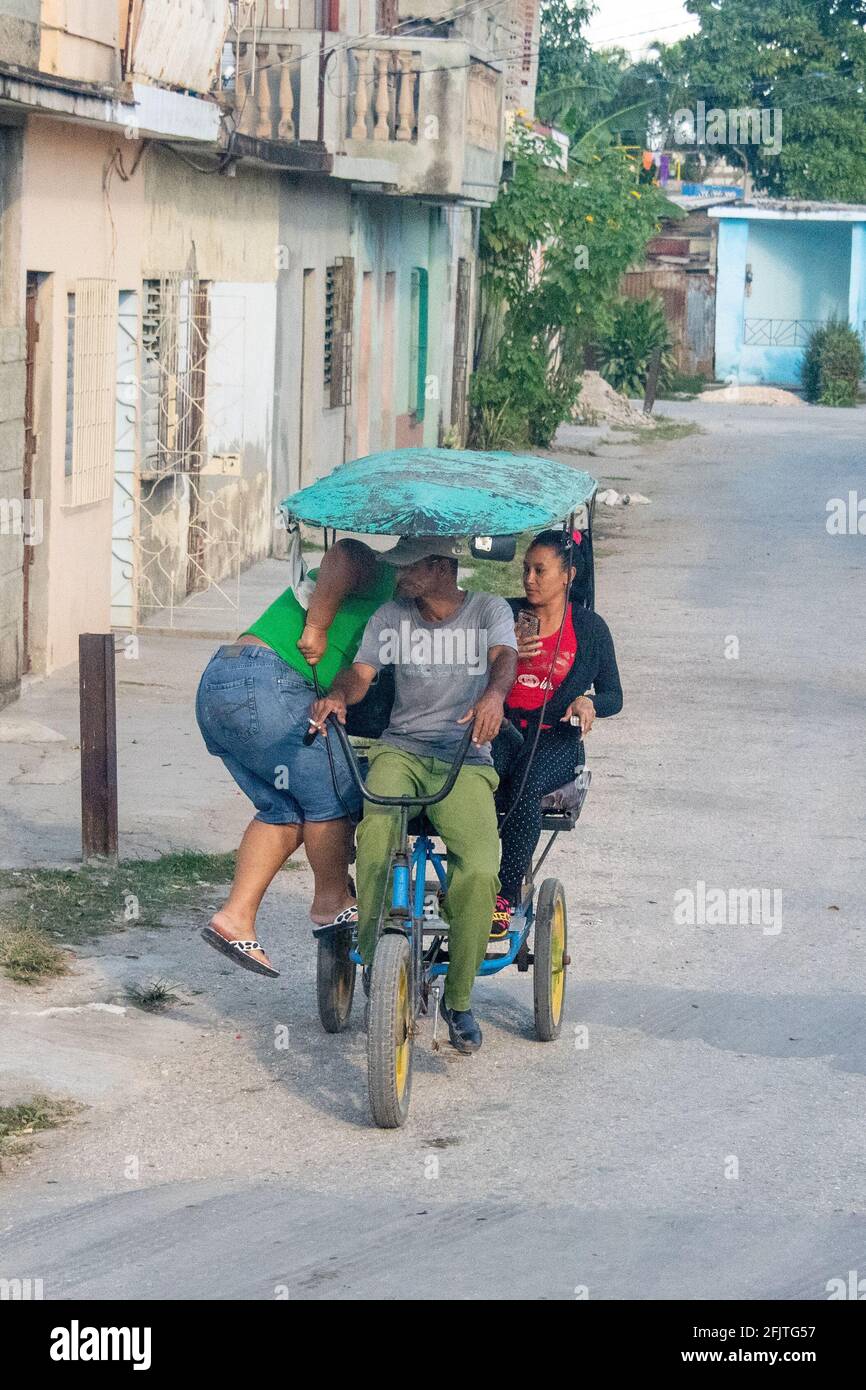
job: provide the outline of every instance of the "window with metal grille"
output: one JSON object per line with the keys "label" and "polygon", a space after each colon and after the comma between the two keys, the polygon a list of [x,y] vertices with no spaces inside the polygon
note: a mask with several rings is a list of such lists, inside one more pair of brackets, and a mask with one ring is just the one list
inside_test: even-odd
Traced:
{"label": "window with metal grille", "polygon": [[411,276],[411,297],[410,318],[411,326],[410,349],[410,393],[409,408],[418,423],[423,421],[425,413],[425,395],[427,364],[428,315],[428,270],[423,267],[414,267]]}
{"label": "window with metal grille", "polygon": [[142,468],[145,473],[198,472],[203,465],[205,446],[206,363],[209,334],[209,283],[199,280],[192,264],[184,273],[174,273],[145,282],[142,333]]}
{"label": "window with metal grille", "polygon": [[65,440],[65,476],[71,477],[73,464],[74,422],[75,417],[74,404],[74,359],[76,296],[71,292],[67,297],[67,334],[66,417]]}
{"label": "window with metal grille", "polygon": [[352,344],[354,287],[354,258],[340,257],[326,269],[323,368],[323,380],[331,407],[351,404]]}
{"label": "window with metal grille", "polygon": [[117,290],[115,281],[99,279],[79,279],[67,299],[67,364],[66,419],[64,472],[68,480],[66,502],[72,506],[90,504],[109,498],[112,489],[115,410],[116,305]]}

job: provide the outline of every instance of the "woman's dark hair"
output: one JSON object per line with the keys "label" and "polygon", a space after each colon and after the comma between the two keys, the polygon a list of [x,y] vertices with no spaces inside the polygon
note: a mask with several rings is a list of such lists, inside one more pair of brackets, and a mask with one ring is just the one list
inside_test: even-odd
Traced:
{"label": "woman's dark hair", "polygon": [[580,542],[575,538],[573,545],[569,544],[571,539],[568,530],[551,528],[538,533],[527,548],[527,552],[538,546],[552,550],[560,558],[563,568],[567,568],[570,562],[575,569],[575,574],[569,590],[569,601],[581,603],[585,602],[588,574],[588,547],[584,536]]}

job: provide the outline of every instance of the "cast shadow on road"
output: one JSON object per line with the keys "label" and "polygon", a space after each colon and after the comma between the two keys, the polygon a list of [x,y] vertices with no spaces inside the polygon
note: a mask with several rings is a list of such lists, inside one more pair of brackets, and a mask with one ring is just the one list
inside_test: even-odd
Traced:
{"label": "cast shadow on road", "polygon": [[[366,1131],[370,1128],[367,1087],[366,1033],[364,1027],[364,1001],[359,972],[353,1010],[348,1028],[340,1034],[328,1034],[323,1029],[315,1006],[315,987],[306,989],[293,1000],[287,1032],[287,1047],[274,1053],[273,1037],[275,1030],[284,1025],[287,1013],[285,1003],[278,998],[273,1005],[263,1003],[258,1016],[253,1045],[259,1061],[275,1072],[278,1084],[327,1116]],[[442,1051],[432,1052],[430,1045],[432,1024],[429,1018],[423,1020],[414,1051],[413,1069],[417,1080],[426,1075],[443,1076],[452,1059],[448,1055],[447,1033]]]}
{"label": "cast shadow on road", "polygon": [[571,1018],[615,1028],[634,1029],[652,1037],[671,1041],[698,1040],[718,1049],[744,1055],[798,1059],[825,1059],[835,1070],[866,1075],[866,997],[851,993],[831,995],[753,995],[740,992],[679,989],[616,982],[573,985],[569,991],[568,1013]]}

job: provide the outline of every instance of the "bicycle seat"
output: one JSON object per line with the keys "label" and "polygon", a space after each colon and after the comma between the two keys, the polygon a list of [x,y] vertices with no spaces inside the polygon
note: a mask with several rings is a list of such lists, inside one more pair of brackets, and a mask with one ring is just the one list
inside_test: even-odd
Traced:
{"label": "bicycle seat", "polygon": [[575,779],[541,798],[542,824],[543,830],[571,830],[579,817],[588,792],[592,773],[584,767],[579,767]]}

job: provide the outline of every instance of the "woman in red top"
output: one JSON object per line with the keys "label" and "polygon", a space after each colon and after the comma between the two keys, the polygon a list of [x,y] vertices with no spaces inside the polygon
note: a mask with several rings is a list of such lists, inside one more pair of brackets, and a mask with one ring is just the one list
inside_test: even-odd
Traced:
{"label": "woman in red top", "polygon": [[[509,913],[521,900],[523,882],[541,833],[541,797],[574,779],[579,760],[581,739],[590,732],[595,718],[613,715],[622,709],[622,692],[612,638],[605,622],[576,596],[578,569],[586,567],[579,533],[575,533],[573,547],[567,531],[547,530],[536,536],[524,556],[524,597],[509,601],[515,614],[519,657],[516,679],[505,705],[506,717],[523,738],[522,746],[509,757],[507,749],[518,740],[501,738],[494,745],[494,760],[501,779],[496,802],[507,818],[502,825],[501,890],[494,916],[494,933],[507,930]],[[534,754],[533,747],[540,717],[542,722]]]}

